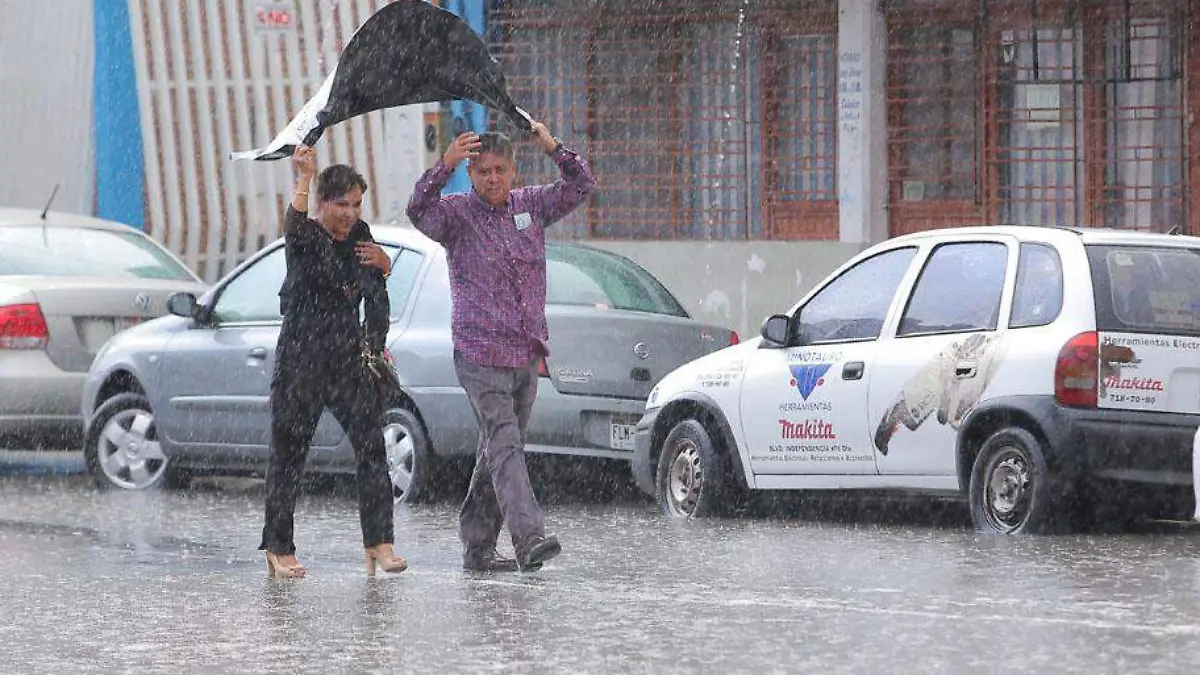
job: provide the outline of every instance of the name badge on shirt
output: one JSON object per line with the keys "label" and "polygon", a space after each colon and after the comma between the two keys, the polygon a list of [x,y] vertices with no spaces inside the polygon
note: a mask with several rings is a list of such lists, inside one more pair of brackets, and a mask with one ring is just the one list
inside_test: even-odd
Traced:
{"label": "name badge on shirt", "polygon": [[513,215],[517,231],[522,231],[530,227],[532,223],[532,218],[530,214],[526,212],[527,213],[520,213]]}

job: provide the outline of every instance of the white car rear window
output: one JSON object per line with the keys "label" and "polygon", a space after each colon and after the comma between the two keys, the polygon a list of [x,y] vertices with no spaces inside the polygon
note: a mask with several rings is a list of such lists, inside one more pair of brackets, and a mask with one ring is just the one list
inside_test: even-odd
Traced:
{"label": "white car rear window", "polygon": [[1096,293],[1098,328],[1103,331],[1121,331],[1178,334],[1200,334],[1200,250],[1176,248],[1131,246],[1088,246]]}
{"label": "white car rear window", "polygon": [[16,225],[0,228],[0,275],[27,275],[125,277],[195,281],[194,277],[157,244],[138,233],[79,227],[58,226],[48,227]]}

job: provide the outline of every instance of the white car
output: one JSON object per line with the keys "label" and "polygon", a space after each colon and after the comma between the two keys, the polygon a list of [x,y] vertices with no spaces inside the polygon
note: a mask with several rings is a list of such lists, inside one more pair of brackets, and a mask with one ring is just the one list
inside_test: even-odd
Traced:
{"label": "white car", "polygon": [[869,248],[835,271],[786,314],[766,319],[761,336],[696,360],[666,375],[651,393],[635,433],[634,476],[640,488],[655,496],[667,514],[693,518],[723,512],[750,490],[893,489],[966,495],[977,528],[1007,533],[1060,531],[1076,524],[1074,517],[1119,494],[1186,492],[1191,497],[1193,436],[1200,425],[1200,238],[1107,230],[1001,226],[953,229],[902,236]]}
{"label": "white car", "polygon": [[81,390],[92,360],[109,338],[133,326],[167,314],[167,298],[178,291],[201,293],[208,287],[176,257],[144,233],[122,223],[61,212],[0,207],[0,442],[6,443],[9,435],[31,434],[45,436],[53,447],[69,445],[82,436],[83,420],[80,414]]}

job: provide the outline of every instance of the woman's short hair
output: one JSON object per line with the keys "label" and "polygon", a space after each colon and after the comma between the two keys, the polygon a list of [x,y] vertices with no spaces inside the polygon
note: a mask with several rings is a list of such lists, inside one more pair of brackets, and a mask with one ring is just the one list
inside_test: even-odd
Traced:
{"label": "woman's short hair", "polygon": [[343,164],[336,164],[325,168],[320,174],[317,181],[316,196],[319,201],[328,201],[340,198],[350,191],[354,187],[358,187],[364,195],[368,191],[368,186],[364,178],[350,166]]}

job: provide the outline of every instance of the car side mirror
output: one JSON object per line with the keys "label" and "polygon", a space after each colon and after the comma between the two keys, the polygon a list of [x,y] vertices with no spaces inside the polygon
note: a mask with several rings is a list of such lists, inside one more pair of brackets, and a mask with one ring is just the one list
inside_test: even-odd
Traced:
{"label": "car side mirror", "polygon": [[761,331],[762,336],[767,343],[772,346],[782,347],[788,345],[790,334],[791,318],[785,315],[774,315],[767,318],[763,323]]}
{"label": "car side mirror", "polygon": [[189,292],[176,292],[169,296],[167,302],[167,309],[171,314],[187,318],[195,318],[199,305],[196,296]]}

